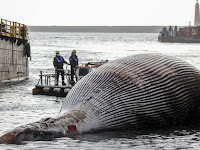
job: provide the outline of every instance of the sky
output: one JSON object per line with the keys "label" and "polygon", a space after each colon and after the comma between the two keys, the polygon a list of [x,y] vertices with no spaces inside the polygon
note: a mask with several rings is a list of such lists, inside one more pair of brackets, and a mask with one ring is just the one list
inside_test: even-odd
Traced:
{"label": "sky", "polygon": [[189,20],[193,26],[194,20],[195,6],[196,0],[5,0],[1,1],[0,18],[18,22],[23,23],[27,25],[33,25],[50,26],[54,25],[59,26],[134,26],[169,25],[173,25],[184,26],[189,25]]}

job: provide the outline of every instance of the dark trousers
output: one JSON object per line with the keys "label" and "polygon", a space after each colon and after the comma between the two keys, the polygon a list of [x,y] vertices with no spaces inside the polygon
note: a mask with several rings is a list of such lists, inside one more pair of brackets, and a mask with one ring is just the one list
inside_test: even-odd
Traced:
{"label": "dark trousers", "polygon": [[76,69],[76,68],[71,67],[71,81],[74,81],[74,77]]}
{"label": "dark trousers", "polygon": [[64,82],[64,71],[56,70],[57,74],[57,85],[59,80],[59,76],[61,73],[62,78],[62,82]]}

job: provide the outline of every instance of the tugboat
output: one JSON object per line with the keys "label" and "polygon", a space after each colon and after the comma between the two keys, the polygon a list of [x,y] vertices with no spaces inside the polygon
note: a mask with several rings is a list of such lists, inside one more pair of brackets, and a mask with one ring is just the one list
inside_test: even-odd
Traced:
{"label": "tugboat", "polygon": [[79,66],[76,71],[75,75],[76,81],[76,83],[70,81],[71,74],[69,68],[68,70],[68,65],[66,66],[66,70],[64,70],[67,83],[66,85],[55,85],[56,81],[56,73],[47,74],[43,74],[42,71],[40,71],[39,80],[32,92],[33,95],[45,95],[50,96],[65,97],[74,85],[86,75],[102,65],[108,62],[108,60],[104,61],[98,62],[89,62],[85,64],[79,65]]}
{"label": "tugboat", "polygon": [[29,73],[28,57],[31,57],[30,48],[30,44],[28,41],[28,29],[26,25],[17,22],[13,22],[8,20],[2,19],[0,19],[0,51],[1,55],[0,60],[0,82],[6,80],[17,79],[22,78],[24,79],[28,77]]}

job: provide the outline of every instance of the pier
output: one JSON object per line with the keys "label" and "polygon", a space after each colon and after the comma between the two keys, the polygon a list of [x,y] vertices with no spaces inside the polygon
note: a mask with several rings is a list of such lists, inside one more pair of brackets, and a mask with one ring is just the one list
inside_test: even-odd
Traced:
{"label": "pier", "polygon": [[23,24],[3,19],[0,19],[0,54],[1,52],[0,61],[0,81],[13,79],[18,78],[28,78],[29,72],[29,64],[28,57],[31,57],[30,47],[30,43],[28,41],[28,35],[27,26]]}

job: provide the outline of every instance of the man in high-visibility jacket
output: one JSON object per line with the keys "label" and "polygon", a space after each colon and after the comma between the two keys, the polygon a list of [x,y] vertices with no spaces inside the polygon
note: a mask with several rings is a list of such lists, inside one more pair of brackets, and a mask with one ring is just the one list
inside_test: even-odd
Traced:
{"label": "man in high-visibility jacket", "polygon": [[60,57],[60,52],[58,51],[56,51],[56,56],[54,57],[53,64],[55,68],[57,76],[57,83],[54,85],[58,85],[59,81],[59,77],[60,73],[62,77],[62,85],[66,85],[64,81],[64,74],[63,65],[64,63],[68,64],[64,59],[61,55]]}
{"label": "man in high-visibility jacket", "polygon": [[71,67],[71,82],[74,82],[74,77],[76,70],[78,67],[78,58],[76,54],[76,50],[72,50],[72,53],[69,59]]}

